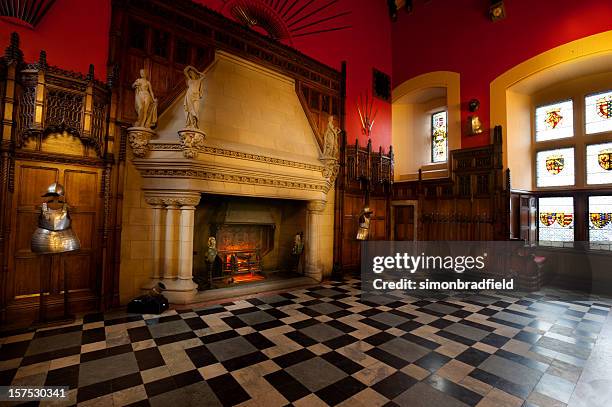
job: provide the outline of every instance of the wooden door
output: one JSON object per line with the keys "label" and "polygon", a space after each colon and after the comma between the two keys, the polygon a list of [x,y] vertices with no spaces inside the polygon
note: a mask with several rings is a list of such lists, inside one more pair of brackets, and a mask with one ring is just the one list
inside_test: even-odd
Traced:
{"label": "wooden door", "polygon": [[[101,200],[99,193],[101,168],[50,164],[17,160],[15,168],[15,191],[13,195],[11,224],[9,269],[5,297],[7,305],[4,319],[8,325],[27,325],[37,317],[41,283],[46,296],[48,316],[52,317],[63,313],[63,299],[64,275],[67,275],[67,283],[70,299],[70,312],[74,313],[97,309],[100,291],[99,284],[101,272],[100,261],[100,235],[98,231],[100,218]],[[31,237],[36,228],[41,204],[49,198],[42,198],[47,186],[54,182],[59,182],[64,186],[66,193],[65,198],[69,206],[73,229],[80,240],[81,250],[74,252],[55,255],[39,255],[30,250]]]}
{"label": "wooden door", "polygon": [[364,206],[363,200],[362,196],[345,194],[344,199],[344,212],[342,220],[343,222],[342,251],[342,265],[347,270],[354,270],[358,269],[360,262],[360,242],[356,238],[358,229],[359,217]]}
{"label": "wooden door", "polygon": [[412,241],[416,240],[415,227],[415,205],[399,205],[393,206],[394,214],[394,240],[401,241]]}

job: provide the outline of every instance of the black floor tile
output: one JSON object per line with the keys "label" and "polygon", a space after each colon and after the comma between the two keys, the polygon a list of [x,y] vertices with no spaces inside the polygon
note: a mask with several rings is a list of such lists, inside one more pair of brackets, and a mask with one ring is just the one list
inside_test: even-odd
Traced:
{"label": "black floor tile", "polygon": [[45,382],[45,386],[69,386],[70,390],[78,387],[79,374],[80,364],[69,366],[63,368],[51,370],[47,373],[47,376]]}
{"label": "black floor tile", "polygon": [[310,351],[306,349],[302,349],[278,357],[273,359],[275,363],[277,363],[280,367],[285,368],[301,362],[312,358],[316,356],[315,354]]}
{"label": "black floor tile", "polygon": [[388,365],[397,369],[401,369],[405,366],[411,362],[401,359],[382,350],[377,348],[374,348],[369,350],[365,353],[374,358]]}
{"label": "black floor tile", "polygon": [[283,370],[280,370],[264,376],[267,381],[288,400],[291,402],[298,400],[312,393],[304,386]]}
{"label": "black floor tile", "polygon": [[90,329],[83,331],[81,341],[82,344],[86,344],[98,342],[106,340],[105,328],[93,328],[95,329]]}
{"label": "black floor tile", "polygon": [[163,366],[165,363],[162,356],[157,347],[153,347],[134,352],[140,371],[146,370],[160,366]]}
{"label": "black floor tile", "polygon": [[452,359],[444,355],[438,353],[434,351],[426,355],[414,362],[417,365],[431,372],[435,372]]}
{"label": "black floor tile", "polygon": [[315,393],[318,397],[331,406],[336,405],[351,397],[366,388],[364,384],[352,377],[349,376],[335,383],[320,390]]}
{"label": "black floor tile", "polygon": [[426,380],[428,384],[438,390],[443,392],[452,397],[470,406],[475,406],[481,401],[482,397],[481,395],[470,390],[447,379],[436,375],[430,375]]}
{"label": "black floor tile", "polygon": [[218,362],[216,358],[205,345],[191,348],[185,350],[186,353],[191,360],[195,367],[198,368],[214,364]]}
{"label": "black floor tile", "polygon": [[464,363],[477,367],[485,360],[491,355],[487,353],[473,348],[469,348],[460,354],[454,359],[456,359]]}
{"label": "black floor tile", "polygon": [[417,380],[401,372],[397,372],[380,381],[372,386],[372,388],[381,394],[389,399],[393,399],[417,383]]}

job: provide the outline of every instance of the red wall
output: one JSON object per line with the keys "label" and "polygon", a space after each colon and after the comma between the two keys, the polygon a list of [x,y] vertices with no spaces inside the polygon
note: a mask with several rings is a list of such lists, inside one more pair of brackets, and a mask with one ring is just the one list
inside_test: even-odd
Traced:
{"label": "red wall", "polygon": [[[612,29],[612,0],[505,0],[507,19],[493,23],[487,18],[488,0],[436,0],[426,3],[421,0],[414,0],[414,12],[410,15],[400,11],[398,21],[392,25],[393,81],[394,87],[415,76],[432,71],[443,70],[459,72],[461,76],[462,124],[468,115],[467,102],[476,97],[481,103],[479,114],[486,129],[496,124],[489,122],[489,84],[498,76],[514,66],[549,49],[580,38]],[[469,137],[464,134],[462,138],[462,147],[471,147],[489,143],[489,135],[487,131],[481,135]]]}
{"label": "red wall", "polygon": [[37,27],[33,29],[20,25],[0,20],[0,48],[2,52],[9,43],[10,33],[17,32],[20,36],[20,47],[24,53],[24,58],[28,63],[38,60],[40,50],[45,50],[47,54],[47,62],[51,65],[78,72],[87,73],[90,64],[95,64],[95,78],[105,80],[108,49],[111,6],[110,1],[104,0],[59,0],[51,8]]}
{"label": "red wall", "polygon": [[[332,7],[340,12],[350,10],[351,14],[338,19],[344,25],[352,25],[351,29],[311,35],[295,39],[293,46],[302,52],[339,70],[343,61],[347,61],[347,115],[346,126],[349,142],[353,142],[358,136],[362,145],[368,141],[361,134],[355,102],[360,93],[371,92],[373,67],[391,75],[391,24],[387,15],[386,2],[382,0],[341,0]],[[26,61],[36,61],[41,48],[46,51],[48,63],[67,69],[86,73],[90,62],[95,65],[97,78],[105,80],[111,8],[110,0],[61,0],[56,2],[35,30],[0,20],[0,48],[8,45],[10,32],[17,31],[21,36],[21,45]],[[387,149],[391,139],[391,105],[377,99],[374,106],[379,109],[373,129],[372,139],[374,148],[381,144]],[[202,4],[218,11],[223,11],[223,0],[197,0]]]}
{"label": "red wall", "polygon": [[[364,146],[367,142],[367,138],[361,133],[356,105],[359,95],[372,94],[372,69],[375,68],[390,75],[392,70],[391,55],[391,25],[385,1],[381,0],[341,0],[340,4],[351,11],[348,20],[352,27],[351,29],[295,39],[294,44],[300,51],[340,70],[341,61],[347,61],[347,80],[346,121],[345,125],[349,142],[354,142],[356,135]],[[372,132],[372,143],[375,150],[381,144],[386,151],[391,143],[391,104],[375,98],[373,110],[378,110]]]}

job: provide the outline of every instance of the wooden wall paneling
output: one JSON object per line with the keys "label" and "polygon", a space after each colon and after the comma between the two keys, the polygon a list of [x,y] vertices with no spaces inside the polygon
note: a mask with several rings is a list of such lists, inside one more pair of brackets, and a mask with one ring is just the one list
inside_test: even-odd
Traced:
{"label": "wooden wall paneling", "polygon": [[[100,310],[114,303],[99,300],[108,293],[114,298],[118,298],[118,266],[105,264],[103,256],[115,258],[115,246],[103,253],[108,237],[107,229],[114,229],[116,217],[109,217],[110,208],[120,213],[120,203],[110,190],[117,187],[109,181],[118,174],[115,168],[120,147],[114,136],[116,103],[111,114],[111,87],[94,79],[94,67],[90,66],[88,74],[83,75],[47,65],[44,50],[36,63],[24,64],[18,46],[18,36],[14,33],[4,58],[0,59],[0,89],[12,88],[15,93],[0,95],[0,111],[6,112],[2,126],[0,194],[0,265],[0,330],[28,325],[38,314],[41,271],[44,277],[43,288],[47,293],[49,317],[63,313],[63,270],[67,271],[71,312]],[[30,238],[36,227],[43,193],[51,182],[59,182],[65,185],[67,201],[71,208],[72,225],[82,243],[82,250],[72,253],[40,256],[30,252]],[[117,77],[114,69],[109,69],[111,83]]]}
{"label": "wooden wall paneling", "polygon": [[[45,280],[45,290],[49,293],[47,298],[49,315],[62,314],[63,298],[62,299],[64,268],[69,282],[71,312],[95,309],[100,292],[98,282],[101,269],[98,260],[98,250],[100,237],[96,226],[100,212],[100,201],[97,188],[100,170],[85,171],[80,167],[23,161],[16,161],[16,183],[13,206],[15,214],[11,230],[15,231],[10,251],[13,255],[9,265],[8,303],[8,321],[13,321],[17,316],[23,321],[33,321],[37,314],[37,308],[40,289],[41,272]],[[73,229],[81,241],[82,249],[74,253],[41,256],[30,251],[30,239],[37,226],[40,205],[47,200],[41,196],[52,181],[62,183],[66,190],[66,200],[70,208]]]}
{"label": "wooden wall paneling", "polygon": [[501,129],[495,129],[493,144],[483,147],[455,150],[451,152],[449,178],[423,180],[420,172],[417,181],[398,182],[393,185],[393,200],[419,200],[418,240],[504,240],[510,238],[510,190],[507,184],[501,162]]}
{"label": "wooden wall paneling", "polygon": [[346,139],[346,134],[343,134],[341,146],[341,165],[337,183],[338,195],[342,198],[336,200],[337,216],[336,222],[341,219],[341,225],[336,228],[341,231],[341,237],[336,239],[335,244],[339,246],[334,262],[340,265],[343,270],[354,272],[358,270],[360,263],[360,242],[356,240],[359,218],[364,207],[369,206],[373,212],[370,224],[369,240],[388,240],[391,234],[390,215],[391,208],[390,201],[393,178],[393,156],[391,148],[388,155],[384,155],[381,148],[378,153],[372,153],[371,141],[366,147],[359,146],[358,141],[349,145]]}

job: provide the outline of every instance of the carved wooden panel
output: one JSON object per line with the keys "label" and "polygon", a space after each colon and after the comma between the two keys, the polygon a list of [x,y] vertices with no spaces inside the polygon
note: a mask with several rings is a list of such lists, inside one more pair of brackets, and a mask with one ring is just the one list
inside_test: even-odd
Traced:
{"label": "carved wooden panel", "polygon": [[[43,289],[48,292],[49,317],[62,312],[61,288],[64,269],[68,270],[72,312],[91,311],[118,305],[118,270],[120,222],[121,201],[122,167],[114,165],[116,156],[121,160],[121,130],[115,127],[114,109],[110,109],[111,87],[94,79],[94,66],[84,75],[48,65],[43,50],[37,63],[25,63],[19,45],[19,36],[14,32],[0,64],[0,111],[13,114],[4,115],[3,128],[4,139],[0,145],[0,276],[0,330],[28,326],[37,313],[41,271],[44,277]],[[54,181],[62,182],[67,190],[67,201],[72,204],[73,226],[81,240],[83,248],[77,253],[40,257],[30,251],[30,238],[35,229],[44,190]],[[116,79],[116,69],[110,69],[109,79]],[[109,135],[109,129],[115,130],[115,139]],[[106,172],[106,181],[102,182],[102,171]]]}
{"label": "carved wooden panel", "polygon": [[369,203],[370,207],[373,212],[371,217],[370,240],[387,240],[387,209],[388,201],[386,197],[382,197],[380,198],[372,198]]}
{"label": "carved wooden panel", "polygon": [[[38,63],[25,65],[19,72],[16,94],[16,116],[15,141],[18,147],[28,145],[29,138],[35,138],[38,142],[34,144],[38,150],[46,135],[66,132],[81,140],[83,144],[95,151],[95,156],[102,158],[104,154],[108,127],[107,121],[110,102],[110,90],[106,85],[93,79],[93,65],[87,77],[47,65],[44,51]],[[68,151],[64,154],[82,155],[78,152]]]}
{"label": "carved wooden panel", "polygon": [[364,201],[362,196],[358,195],[344,195],[344,213],[342,217],[343,226],[342,245],[342,266],[349,269],[358,267],[360,263],[360,243],[356,239],[359,217],[364,206]]}
{"label": "carved wooden panel", "polygon": [[321,148],[323,148],[324,138],[328,123],[328,119],[332,115],[339,119],[341,100],[340,96],[332,94],[327,90],[300,82],[296,82],[296,90],[301,104],[306,113],[307,118],[316,136]]}
{"label": "carved wooden panel", "polygon": [[510,238],[509,212],[510,208],[510,193],[501,164],[501,145],[500,130],[495,130],[494,144],[482,147],[451,151],[450,162],[450,173],[448,178],[411,181],[395,183],[393,187],[393,200],[419,200],[418,231],[418,240],[504,240]]}
{"label": "carved wooden panel", "polygon": [[[63,279],[65,269],[69,283],[72,312],[94,309],[99,295],[98,277],[101,270],[98,251],[100,236],[97,229],[101,206],[99,192],[101,170],[95,168],[86,170],[81,167],[18,161],[15,170],[16,184],[13,202],[12,237],[10,244],[10,253],[6,305],[6,320],[14,323],[17,319],[22,323],[33,320],[36,314],[42,274],[44,291],[50,293],[47,299],[50,315],[58,311],[62,301]],[[66,200],[70,208],[73,229],[81,241],[81,251],[50,256],[36,254],[30,251],[30,238],[37,227],[40,205],[48,199],[40,197],[51,182],[61,182],[66,190]]]}
{"label": "carved wooden panel", "polygon": [[415,240],[415,224],[416,220],[415,205],[400,205],[391,207],[394,212],[393,224],[391,226],[394,230],[393,236],[394,240],[403,241],[410,241]]}

